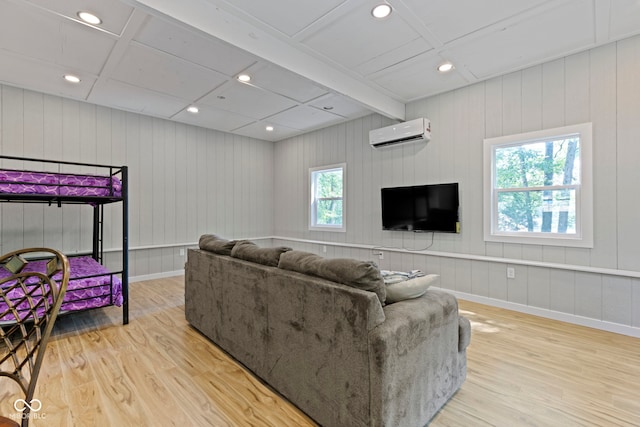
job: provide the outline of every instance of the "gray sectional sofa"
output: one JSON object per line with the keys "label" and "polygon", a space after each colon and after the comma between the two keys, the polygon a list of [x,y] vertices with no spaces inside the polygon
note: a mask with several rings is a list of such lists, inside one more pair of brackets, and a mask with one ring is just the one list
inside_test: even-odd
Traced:
{"label": "gray sectional sofa", "polygon": [[259,248],[249,242],[226,241],[210,235],[201,237],[201,249],[189,249],[185,280],[185,309],[187,321],[321,425],[329,427],[384,426],[424,426],[460,387],[466,377],[466,350],[470,337],[469,321],[458,314],[457,300],[448,293],[430,289],[421,297],[384,305],[384,284],[375,264],[354,260],[326,260],[315,255],[283,248]]}

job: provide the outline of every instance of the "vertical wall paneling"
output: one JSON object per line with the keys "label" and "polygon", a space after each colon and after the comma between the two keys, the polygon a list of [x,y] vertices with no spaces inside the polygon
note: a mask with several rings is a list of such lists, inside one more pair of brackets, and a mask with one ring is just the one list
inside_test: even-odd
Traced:
{"label": "vertical wall paneling", "polygon": [[632,312],[632,293],[633,280],[629,278],[608,276],[603,276],[603,320],[621,324],[630,325],[633,317]]}
{"label": "vertical wall paneling", "polygon": [[[44,104],[43,95],[26,91],[24,94],[24,123],[33,123],[33,126],[23,126],[24,140],[24,155],[29,157],[38,158],[43,158],[44,113]],[[44,219],[45,205],[32,205],[24,208],[24,245],[27,247],[41,247],[44,243]],[[41,167],[43,164],[38,164],[34,167]]]}
{"label": "vertical wall paneling", "polygon": [[469,293],[485,297],[489,297],[489,263],[481,261],[472,261],[471,268],[471,289]]}
{"label": "vertical wall paneling", "polygon": [[[62,113],[62,99],[54,96],[44,95],[43,104],[43,158],[47,159],[60,160],[61,156],[63,138]],[[55,206],[45,206],[43,213],[43,231],[44,235],[43,242],[44,246],[63,250],[61,243],[63,239],[62,233],[63,227],[63,210]],[[44,165],[45,170],[57,171],[54,165]],[[13,223],[9,224],[3,224],[3,229],[13,227]],[[13,108],[15,106],[10,103],[6,103]],[[3,149],[3,153],[10,154]]]}
{"label": "vertical wall paneling", "polygon": [[631,309],[632,317],[631,321],[632,321],[631,325],[635,327],[640,327],[640,279],[633,279],[631,284],[632,288]]}
{"label": "vertical wall paneling", "polygon": [[618,230],[616,214],[617,194],[617,174],[610,171],[616,171],[617,163],[617,112],[616,73],[611,72],[611,64],[616,63],[616,44],[611,44],[593,50],[590,55],[591,83],[590,116],[594,122],[593,131],[593,177],[594,199],[594,225],[594,247],[591,251],[591,264],[598,267],[617,268],[617,238]]}
{"label": "vertical wall paneling", "polygon": [[[3,152],[16,156],[22,156],[24,152],[23,143],[24,145],[24,91],[16,88],[2,86],[2,101],[11,108],[6,106],[2,108],[2,146]],[[3,227],[0,243],[2,246],[3,253],[24,247],[24,206],[17,204],[6,204],[1,207],[2,211],[2,224],[13,224],[11,228]],[[22,163],[4,161],[2,166],[10,168],[23,167]]]}
{"label": "vertical wall paneling", "polygon": [[527,303],[532,306],[545,309],[549,309],[550,299],[550,273],[549,269],[536,267],[528,267]]}
{"label": "vertical wall paneling", "polygon": [[551,310],[572,314],[575,312],[575,304],[576,282],[575,272],[563,270],[554,269],[549,272],[550,287],[549,290],[549,306]]}
{"label": "vertical wall paneling", "polygon": [[618,236],[618,268],[640,270],[640,258],[637,253],[638,242],[640,238],[640,229],[638,225],[638,212],[639,204],[637,194],[637,184],[640,180],[640,169],[637,165],[640,158],[640,147],[638,143],[640,132],[640,123],[638,119],[640,108],[640,82],[637,77],[640,66],[640,41],[636,37],[618,42],[617,63],[617,77],[618,81],[617,92],[617,164],[615,169],[617,173],[617,214]]}
{"label": "vertical wall paneling", "polygon": [[576,281],[575,310],[575,314],[581,316],[596,319],[603,319],[603,296],[602,275],[589,273],[577,272],[575,277]]}

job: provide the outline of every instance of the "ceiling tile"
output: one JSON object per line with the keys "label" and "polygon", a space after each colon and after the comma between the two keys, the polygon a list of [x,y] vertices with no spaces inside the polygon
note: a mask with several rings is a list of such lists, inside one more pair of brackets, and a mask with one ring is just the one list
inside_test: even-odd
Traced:
{"label": "ceiling tile", "polygon": [[97,85],[92,91],[88,99],[89,102],[113,107],[159,117],[169,118],[189,104],[189,101],[143,88],[130,85],[126,83],[110,79]]}
{"label": "ceiling tile", "polygon": [[361,6],[350,11],[306,38],[301,43],[309,48],[313,49],[327,58],[349,69],[356,68],[378,57],[385,55],[392,55],[394,51],[406,45],[410,45],[411,51],[407,55],[419,54],[432,48],[428,43],[397,14],[392,14],[386,19],[377,21],[373,18],[370,12],[371,4],[367,2]]}
{"label": "ceiling tile", "polygon": [[374,81],[383,88],[402,97],[407,101],[422,98],[425,94],[430,95],[440,93],[460,87],[468,84],[464,77],[454,69],[451,73],[438,73],[437,68],[441,61],[440,57],[435,55],[425,54],[391,68],[373,77]]}
{"label": "ceiling tile", "polygon": [[227,81],[227,77],[221,74],[176,57],[139,44],[131,44],[128,48],[113,74],[114,78],[123,82],[183,99],[195,100]]}
{"label": "ceiling tile", "polygon": [[640,20],[640,2],[637,0],[617,0],[609,2],[611,6],[610,21],[610,26],[609,37],[615,40],[624,37],[629,36],[633,34],[637,34]]}
{"label": "ceiling tile", "polygon": [[265,130],[266,125],[265,122],[256,122],[251,124],[234,130],[233,133],[267,141],[277,141],[303,133],[300,130],[294,129],[281,125],[274,126],[274,130],[269,132]]}
{"label": "ceiling tile", "polygon": [[53,63],[67,68],[69,72],[85,72],[98,74],[102,68],[115,43],[114,37],[89,27],[27,5],[4,1],[0,3],[0,49],[19,54],[26,57],[36,58],[41,61]]}
{"label": "ceiling tile", "polygon": [[533,8],[538,5],[548,2],[548,0],[485,0],[481,1],[473,0],[432,0],[428,1],[420,0],[403,0],[410,9],[440,41],[444,44],[465,36],[493,24]]}
{"label": "ceiling tile", "polygon": [[365,116],[365,115],[370,114],[370,110],[351,100],[351,99],[341,95],[331,93],[319,98],[308,104],[322,110],[326,110],[329,108],[328,112],[339,115],[345,118],[352,119]]}
{"label": "ceiling tile", "polygon": [[188,30],[174,23],[166,21],[152,16],[134,39],[146,45],[189,61],[219,72],[228,76],[234,76],[257,61],[255,57],[222,41],[204,35],[194,29]]}
{"label": "ceiling tile", "polygon": [[483,79],[556,58],[583,49],[587,46],[593,46],[594,38],[592,23],[594,19],[592,9],[584,6],[584,2],[578,0],[563,4],[559,7],[547,11],[533,20],[526,20],[505,28],[487,34],[477,39],[471,40],[467,43],[457,45],[448,50],[453,58],[462,58],[465,62],[456,66],[464,66],[478,78]]}
{"label": "ceiling tile", "polygon": [[281,32],[290,37],[319,19],[330,11],[346,1],[347,0],[289,0],[267,1],[241,0],[226,1],[231,5],[239,9],[252,16],[256,19]]}
{"label": "ceiling tile", "polygon": [[299,102],[303,103],[321,96],[327,93],[327,90],[315,84],[309,80],[275,65],[269,64],[255,71],[252,77],[252,83],[259,87],[293,99]]}
{"label": "ceiling tile", "polygon": [[255,122],[254,119],[237,114],[207,106],[200,106],[199,112],[195,114],[190,113],[183,109],[172,118],[178,121],[203,127],[215,129],[230,132],[235,129],[246,125]]}
{"label": "ceiling tile", "polygon": [[298,106],[285,111],[284,111],[268,118],[268,120],[276,125],[282,125],[294,129],[303,130],[307,130],[331,125],[341,121],[341,117],[335,115],[318,109],[306,106]]}
{"label": "ceiling tile", "polygon": [[72,19],[78,19],[77,14],[80,11],[90,12],[99,17],[103,21],[98,27],[116,34],[121,34],[133,10],[133,8],[119,1],[91,0],[28,0],[28,2],[39,6],[43,8],[68,17]]}
{"label": "ceiling tile", "polygon": [[0,56],[0,82],[19,87],[55,95],[77,99],[85,99],[91,88],[95,82],[95,77],[87,74],[77,73],[81,79],[81,83],[75,84],[69,83],[63,79],[65,69],[54,64],[43,63],[34,59],[22,57],[14,54],[2,53]]}
{"label": "ceiling tile", "polygon": [[215,91],[211,93],[199,101],[200,104],[206,105],[225,110],[256,119],[264,118],[286,109],[293,107],[297,104],[289,99],[253,86],[235,81],[231,81]]}
{"label": "ceiling tile", "polygon": [[368,76],[379,71],[381,71],[397,64],[405,61],[425,52],[432,52],[432,49],[423,50],[425,47],[423,39],[416,39],[408,43],[390,51],[383,55],[374,57],[356,67],[355,70],[362,76]]}

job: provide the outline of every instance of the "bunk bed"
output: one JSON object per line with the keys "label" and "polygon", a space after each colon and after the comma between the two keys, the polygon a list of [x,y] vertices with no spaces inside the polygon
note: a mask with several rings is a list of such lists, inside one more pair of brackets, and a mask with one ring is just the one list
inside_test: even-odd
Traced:
{"label": "bunk bed", "polygon": [[[0,155],[0,203],[37,203],[60,207],[69,204],[87,205],[93,209],[92,248],[91,253],[68,255],[71,271],[69,283],[60,311],[60,315],[115,305],[122,308],[123,324],[129,324],[128,289],[128,166],[117,166],[61,161],[57,161]],[[110,271],[104,266],[104,206],[113,203],[120,203],[122,208],[122,270]],[[34,271],[46,272],[48,260],[30,259],[20,266],[23,272]],[[0,280],[12,273],[6,268],[0,268]],[[68,172],[73,170],[82,171],[88,168],[96,173]],[[11,168],[5,167],[7,163],[24,167]],[[3,223],[9,221],[5,216]]]}

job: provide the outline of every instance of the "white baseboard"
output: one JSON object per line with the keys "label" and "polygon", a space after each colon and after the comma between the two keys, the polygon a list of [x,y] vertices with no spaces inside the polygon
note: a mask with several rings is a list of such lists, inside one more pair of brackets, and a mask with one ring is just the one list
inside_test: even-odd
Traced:
{"label": "white baseboard", "polygon": [[153,274],[137,276],[130,277],[129,280],[130,283],[144,281],[149,280],[153,280],[184,275],[184,269],[180,269],[182,270],[177,270],[173,271],[157,273]]}
{"label": "white baseboard", "polygon": [[633,337],[640,338],[640,328],[626,325],[589,318],[577,315],[569,314],[555,311],[502,300],[460,292],[448,289],[433,287],[437,289],[454,294],[459,299],[510,310],[574,324],[616,333]]}

